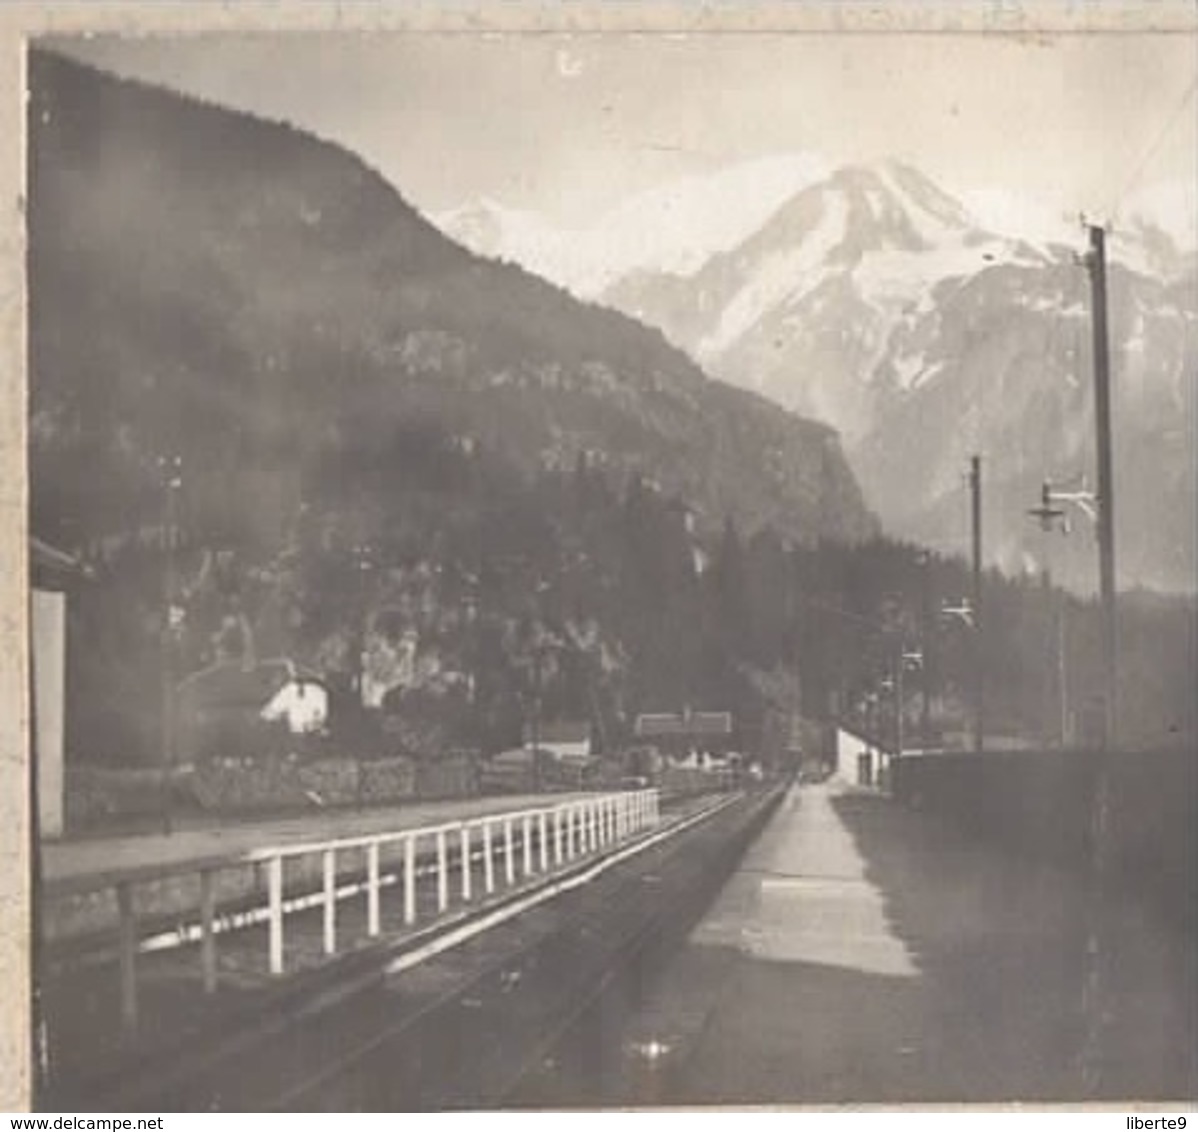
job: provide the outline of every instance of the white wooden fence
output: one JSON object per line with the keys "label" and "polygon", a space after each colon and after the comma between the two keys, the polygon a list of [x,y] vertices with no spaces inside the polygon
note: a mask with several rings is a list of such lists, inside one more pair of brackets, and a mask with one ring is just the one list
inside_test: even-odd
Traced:
{"label": "white wooden fence", "polygon": [[[581,858],[593,856],[656,825],[660,815],[657,789],[590,795],[531,809],[494,813],[435,825],[328,840],[280,845],[229,858],[139,870],[128,876],[108,876],[87,887],[89,891],[115,890],[118,915],[118,951],[122,1029],[135,1030],[138,1016],[137,956],[141,952],[198,941],[203,989],[212,994],[218,983],[217,935],[266,922],[269,971],[273,977],[286,973],[286,917],[318,907],[322,910],[324,955],[334,956],[338,949],[338,910],[351,898],[364,896],[368,938],[381,935],[384,896],[396,888],[399,920],[409,930],[422,918],[430,923],[479,900],[566,869]],[[139,930],[134,891],[138,884],[199,874],[198,922],[148,937]],[[217,909],[215,879],[222,870],[245,868],[247,864],[265,869],[266,905],[224,915]],[[313,861],[319,861],[320,890],[288,894],[288,868],[310,878]],[[431,879],[431,891],[418,898],[420,879]]]}

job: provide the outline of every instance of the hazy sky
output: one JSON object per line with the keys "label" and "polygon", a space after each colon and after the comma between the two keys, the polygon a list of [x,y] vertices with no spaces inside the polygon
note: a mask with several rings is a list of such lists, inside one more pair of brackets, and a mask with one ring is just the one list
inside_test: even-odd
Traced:
{"label": "hazy sky", "polygon": [[1037,39],[982,36],[760,34],[638,35],[634,34],[319,34],[74,41],[70,52],[104,67],[299,125],[351,147],[392,180],[414,204],[431,211],[484,195],[578,223],[636,189],[742,158],[789,151],[816,151],[835,163],[891,156],[910,159],[953,191],[998,187],[1025,192],[1103,219],[1154,142],[1155,154],[1135,178],[1135,189],[1171,179],[1193,185],[1198,177],[1194,84],[1198,69],[1198,39],[1188,35],[1076,35]]}

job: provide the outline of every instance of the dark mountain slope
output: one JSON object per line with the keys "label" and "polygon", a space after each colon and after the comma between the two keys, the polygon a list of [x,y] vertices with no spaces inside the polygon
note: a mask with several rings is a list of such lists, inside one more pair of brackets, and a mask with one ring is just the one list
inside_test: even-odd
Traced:
{"label": "dark mountain slope", "polygon": [[462,440],[500,451],[526,472],[571,465],[580,451],[601,453],[612,471],[635,470],[690,500],[714,529],[728,512],[749,528],[770,521],[792,538],[860,538],[874,529],[832,432],[709,379],[658,334],[614,312],[583,305],[518,268],[479,259],[438,234],[383,180],[347,152],[294,130],[109,77],[45,52],[31,55],[31,450],[35,527],[68,547],[132,533],[157,519],[159,453],[183,455],[183,506],[195,531],[218,540],[275,539],[335,453],[416,417],[433,417]]}

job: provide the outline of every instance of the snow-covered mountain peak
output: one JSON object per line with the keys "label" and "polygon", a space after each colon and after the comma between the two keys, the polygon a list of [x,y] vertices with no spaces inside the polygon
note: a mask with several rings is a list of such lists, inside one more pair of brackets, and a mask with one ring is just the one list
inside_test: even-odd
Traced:
{"label": "snow-covered mountain peak", "polygon": [[724,166],[714,172],[681,176],[630,196],[589,224],[568,228],[535,214],[482,197],[429,217],[443,232],[481,255],[511,259],[583,297],[592,298],[623,276],[644,270],[686,277],[710,258],[745,239],[791,196],[830,174],[830,165],[816,153],[797,152],[770,155]]}
{"label": "snow-covered mountain peak", "polygon": [[[807,301],[830,280],[842,280],[856,297],[893,321],[909,306],[926,298],[931,287],[947,277],[973,275],[989,261],[1018,259],[1021,248],[976,226],[965,208],[918,171],[898,161],[843,167],[822,181],[801,190],[776,211],[756,233],[732,251],[714,258],[695,279],[704,295],[721,294],[719,319],[707,328],[695,347],[701,360],[714,361],[744,335],[775,317],[785,317],[788,327],[802,322]],[[826,310],[830,297],[826,294],[820,301]]]}
{"label": "snow-covered mountain peak", "polygon": [[[906,224],[924,247],[934,247],[960,236],[972,226],[972,220],[961,204],[942,190],[916,168],[896,159],[886,159],[874,165],[844,172],[848,175],[865,180],[872,204],[876,207],[883,207],[887,216],[892,222],[896,219]],[[876,195],[879,191],[883,194],[880,202]]]}
{"label": "snow-covered mountain peak", "polygon": [[711,256],[734,246],[760,225],[789,197],[827,176],[831,168],[819,155],[802,152],[772,155],[724,167],[714,173],[695,174],[671,181],[630,198],[605,216],[596,227],[613,248],[624,250],[615,256],[603,286],[630,270],[656,270],[684,276],[692,274]]}
{"label": "snow-covered mountain peak", "polygon": [[[584,230],[556,234],[533,215],[480,201],[478,217],[461,209],[454,220],[473,245],[514,260],[657,327],[715,375],[838,428],[880,512],[897,531],[935,543],[955,532],[954,495],[965,450],[994,452],[993,483],[1014,500],[994,522],[994,551],[1015,554],[1024,546],[1023,506],[1045,474],[1045,452],[1066,469],[1086,459],[1085,381],[1078,376],[1087,337],[1088,282],[1078,258],[1088,239],[1075,202],[1030,197],[1007,187],[979,187],[955,196],[904,161],[884,160],[833,168],[806,155],[783,155],[677,180],[631,198]],[[1126,494],[1156,519],[1138,529],[1127,561],[1146,576],[1176,579],[1190,566],[1167,544],[1170,522],[1160,521],[1159,483],[1168,482],[1169,499],[1193,501],[1175,456],[1192,449],[1194,332],[1195,209],[1193,185],[1157,185],[1126,196],[1112,216],[1089,215],[1107,226],[1112,278],[1112,349],[1118,369]]]}
{"label": "snow-covered mountain peak", "polygon": [[[905,535],[940,545],[957,538],[959,471],[970,450],[993,454],[992,490],[1007,493],[991,538],[996,558],[1020,553],[1025,535],[1024,508],[1045,475],[1084,464],[1089,436],[1085,380],[1079,377],[1088,336],[1088,279],[1078,255],[1086,249],[1087,235],[1076,212],[1003,189],[977,189],[958,201],[917,170],[895,161],[846,166],[794,193],[748,237],[685,277],[643,273],[607,290],[604,300],[660,329],[717,375],[838,428],[880,514]],[[1192,485],[1181,472],[1192,467],[1192,425],[1194,337],[1193,277],[1196,255],[1176,236],[1184,192],[1160,190],[1143,201],[1131,197],[1107,225],[1112,276],[1110,334],[1117,373],[1125,495],[1153,519],[1137,526],[1127,569],[1174,583],[1192,566],[1169,533],[1173,514],[1192,502]]]}

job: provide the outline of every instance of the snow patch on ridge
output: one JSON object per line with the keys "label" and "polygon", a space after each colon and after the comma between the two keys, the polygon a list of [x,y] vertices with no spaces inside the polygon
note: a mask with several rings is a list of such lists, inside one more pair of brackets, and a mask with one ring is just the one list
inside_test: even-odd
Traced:
{"label": "snow patch on ridge", "polygon": [[767,256],[725,308],[715,329],[698,344],[699,358],[707,358],[722,352],[749,330],[765,315],[783,301],[795,303],[819,285],[827,273],[825,263],[829,255],[846,235],[847,209],[845,201],[838,195],[824,192],[821,196],[821,217],[819,223],[798,245]]}

